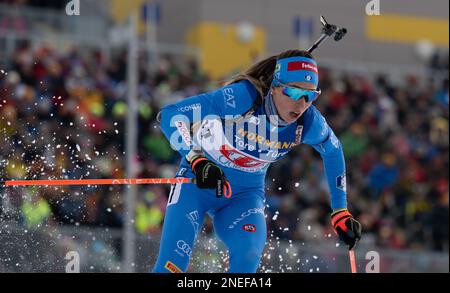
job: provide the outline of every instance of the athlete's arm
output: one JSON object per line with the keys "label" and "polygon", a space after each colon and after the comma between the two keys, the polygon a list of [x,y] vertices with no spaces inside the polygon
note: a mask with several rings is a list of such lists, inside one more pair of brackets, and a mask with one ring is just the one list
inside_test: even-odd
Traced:
{"label": "athlete's arm", "polygon": [[335,232],[339,237],[343,241],[347,244],[349,249],[352,249],[356,243],[360,240],[362,229],[360,224],[347,209],[346,179],[345,174],[345,163],[342,146],[340,142],[326,122],[324,118],[313,105],[306,113],[305,122],[305,134],[303,142],[312,145],[321,155],[330,191],[331,207],[333,211],[331,215],[331,222]]}
{"label": "athlete's arm", "polygon": [[347,209],[346,179],[345,174],[345,163],[342,145],[319,111],[313,106],[305,112],[304,135],[302,142],[311,145],[315,150],[319,152],[322,158],[330,193],[331,208],[334,210]]}

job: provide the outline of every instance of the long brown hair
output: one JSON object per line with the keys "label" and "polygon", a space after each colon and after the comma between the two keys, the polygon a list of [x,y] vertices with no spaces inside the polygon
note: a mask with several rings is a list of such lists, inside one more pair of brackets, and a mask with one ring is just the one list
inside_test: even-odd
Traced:
{"label": "long brown hair", "polygon": [[312,55],[309,52],[300,50],[289,50],[281,53],[277,55],[274,55],[258,62],[247,69],[243,72],[233,77],[229,81],[224,84],[227,85],[238,82],[238,81],[247,80],[253,84],[260,95],[260,100],[262,100],[269,90],[273,79],[273,74],[275,70],[276,64],[278,59],[293,57],[305,57],[309,58],[314,59]]}

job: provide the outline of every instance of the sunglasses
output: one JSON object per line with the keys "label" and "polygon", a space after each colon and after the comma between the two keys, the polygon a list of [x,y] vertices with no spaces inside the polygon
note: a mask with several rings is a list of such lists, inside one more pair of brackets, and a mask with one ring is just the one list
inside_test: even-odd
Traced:
{"label": "sunglasses", "polygon": [[317,90],[313,90],[305,89],[297,87],[290,86],[282,83],[279,80],[275,79],[273,85],[277,87],[281,87],[283,88],[282,93],[287,96],[296,101],[300,100],[300,99],[304,98],[307,103],[313,101],[321,94],[321,90],[318,88]]}

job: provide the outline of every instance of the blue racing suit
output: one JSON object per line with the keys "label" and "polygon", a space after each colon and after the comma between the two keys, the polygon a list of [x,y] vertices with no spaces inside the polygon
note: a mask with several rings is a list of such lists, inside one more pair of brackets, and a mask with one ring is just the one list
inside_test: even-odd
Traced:
{"label": "blue racing suit", "polygon": [[169,196],[158,258],[152,272],[186,272],[196,238],[201,229],[205,214],[210,214],[216,234],[226,245],[229,255],[229,272],[256,272],[266,240],[265,201],[264,186],[265,176],[269,165],[283,157],[294,147],[300,144],[309,144],[322,156],[330,193],[331,209],[346,208],[345,163],[341,144],[321,114],[314,106],[310,106],[304,113],[298,123],[294,123],[281,127],[273,124],[266,114],[263,103],[258,103],[258,91],[249,81],[243,80],[210,92],[187,98],[177,103],[165,106],[161,111],[160,127],[172,146],[181,154],[182,158],[177,176],[195,178],[186,157],[194,150],[199,151],[223,170],[230,184],[233,193],[231,198],[215,197],[215,190],[197,188],[195,184],[189,183],[172,185]]}

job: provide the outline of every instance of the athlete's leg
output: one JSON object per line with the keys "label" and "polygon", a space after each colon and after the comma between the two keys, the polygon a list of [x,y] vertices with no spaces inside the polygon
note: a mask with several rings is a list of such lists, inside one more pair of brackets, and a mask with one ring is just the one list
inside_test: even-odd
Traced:
{"label": "athlete's leg", "polygon": [[171,272],[186,272],[192,253],[194,241],[202,226],[206,210],[201,203],[201,194],[205,190],[200,190],[193,184],[176,184],[172,186],[169,197],[163,226],[162,237],[160,243],[159,255],[152,272],[168,273]]}
{"label": "athlete's leg", "polygon": [[248,196],[231,199],[229,204],[220,210],[213,214],[213,221],[215,230],[217,235],[223,241],[227,247],[229,252],[229,272],[234,273],[253,273],[257,270],[263,250],[265,245],[267,233],[264,212],[265,207],[263,198],[259,196]]}

